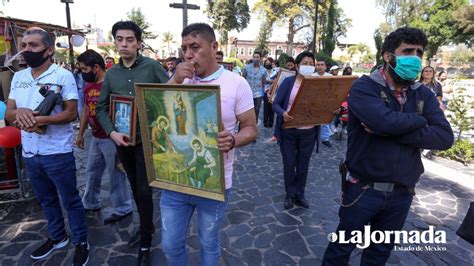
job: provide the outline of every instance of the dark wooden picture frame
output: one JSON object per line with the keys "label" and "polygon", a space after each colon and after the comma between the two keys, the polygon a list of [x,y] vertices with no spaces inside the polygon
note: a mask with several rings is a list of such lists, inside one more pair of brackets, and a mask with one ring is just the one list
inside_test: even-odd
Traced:
{"label": "dark wooden picture frame", "polygon": [[284,79],[287,77],[290,77],[295,75],[297,73],[294,71],[292,71],[284,68],[280,68],[280,69],[269,90],[269,102],[272,103],[273,103],[274,100],[278,91],[279,87]]}
{"label": "dark wooden picture frame", "polygon": [[112,94],[110,96],[110,112],[109,114],[113,124],[116,131],[126,134],[129,138],[130,145],[134,146],[136,143],[137,111],[135,101],[135,97],[131,96],[128,96]]}
{"label": "dark wooden picture frame", "polygon": [[216,85],[178,85],[156,84],[135,84],[136,97],[147,175],[150,186],[156,187],[221,201],[225,201],[225,175],[223,154],[217,149],[217,133],[222,131],[220,96],[220,87]]}
{"label": "dark wooden picture frame", "polygon": [[297,95],[288,113],[294,119],[283,123],[284,128],[295,128],[307,126],[327,124],[335,117],[333,111],[339,108],[341,104],[348,94],[353,82],[359,77],[355,76],[324,76],[322,77],[298,75],[294,84],[293,90],[298,89]]}

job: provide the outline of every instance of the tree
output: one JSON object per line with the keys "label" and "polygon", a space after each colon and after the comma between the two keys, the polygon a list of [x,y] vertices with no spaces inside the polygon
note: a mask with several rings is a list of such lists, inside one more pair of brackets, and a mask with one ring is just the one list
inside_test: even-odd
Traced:
{"label": "tree", "polygon": [[441,46],[449,44],[457,40],[459,41],[463,39],[456,35],[458,32],[455,21],[452,14],[459,8],[467,8],[467,0],[435,0],[432,6],[429,7],[423,17],[424,18],[419,17],[409,24],[414,27],[422,29],[428,37],[428,44],[425,48],[425,54],[428,59],[433,57]]}
{"label": "tree", "polygon": [[[424,31],[428,38],[428,44],[425,48],[425,54],[428,59],[433,57],[437,52],[440,46],[455,43],[463,43],[470,44],[472,41],[472,32],[469,36],[469,29],[466,34],[465,30],[470,28],[466,25],[472,26],[469,23],[469,5],[467,0],[376,0],[377,5],[383,7],[384,14],[387,18],[387,23],[391,25],[393,29],[405,26],[416,27]],[[462,23],[459,23],[455,12],[467,12],[459,19]]]}
{"label": "tree", "polygon": [[271,33],[272,29],[270,25],[267,25],[270,23],[266,21],[264,21],[260,29],[259,33],[257,37],[257,43],[256,50],[262,51],[264,57],[265,56],[268,54],[268,43],[271,36]]}
{"label": "tree", "polygon": [[287,48],[287,53],[292,54],[294,39],[297,32],[305,28],[309,28],[310,26],[308,19],[310,11],[314,9],[314,1],[286,0],[258,0],[252,9],[257,12],[262,16],[266,18],[267,21],[273,21],[275,23],[287,24],[288,31]]}
{"label": "tree", "polygon": [[155,34],[148,30],[150,28],[151,24],[147,22],[145,17],[140,8],[135,9],[133,7],[131,11],[127,13],[127,16],[128,20],[135,22],[142,30],[142,39],[144,40],[151,39],[155,39],[159,36]]}
{"label": "tree", "polygon": [[222,46],[226,47],[228,40],[228,34],[231,30],[235,30],[240,31],[246,28],[250,20],[250,16],[249,7],[246,0],[217,0],[211,1],[209,0],[207,7],[207,13],[213,24],[213,28],[217,30],[219,34],[219,41]]}
{"label": "tree", "polygon": [[[315,1],[305,0],[307,1],[295,0],[258,0],[252,9],[259,13],[270,27],[274,24],[286,24],[288,29],[287,48],[287,53],[292,54],[294,39],[297,33],[304,29],[307,29],[305,36],[308,48],[313,46],[313,36],[315,20]],[[319,1],[318,9],[320,26],[317,34],[322,37],[317,39],[320,40],[324,37],[320,33],[325,32],[326,41],[319,47],[325,47],[325,44],[329,45],[327,51],[331,55],[334,48],[331,49],[331,42],[334,45],[338,38],[344,36],[351,22],[350,19],[345,18],[344,14],[342,9],[337,7],[337,1]],[[329,10],[328,2],[333,6],[331,18],[331,25],[328,24],[327,14]],[[332,27],[328,33],[328,25]]]}
{"label": "tree", "polygon": [[352,57],[356,54],[360,54],[361,55],[361,59],[366,55],[371,53],[370,47],[368,45],[361,43],[354,45],[347,48],[347,51],[352,61]]}
{"label": "tree", "polygon": [[170,32],[165,32],[164,34],[163,32],[163,37],[162,39],[163,43],[167,44],[168,52],[168,54],[169,56],[171,52],[170,43],[175,43],[173,34]]}
{"label": "tree", "polygon": [[334,51],[335,47],[335,41],[334,36],[336,17],[336,1],[331,1],[330,4],[327,15],[327,25],[326,29],[323,34],[323,47],[322,52],[326,54],[330,57],[332,57],[332,52]]}
{"label": "tree", "polygon": [[384,64],[381,53],[383,42],[385,38],[392,30],[391,26],[387,23],[381,23],[379,27],[375,30],[374,35],[374,39],[376,51],[375,58],[376,62],[376,66],[378,66]]}
{"label": "tree", "polygon": [[454,11],[453,16],[458,31],[455,36],[457,44],[463,42],[472,47],[472,43],[474,39],[474,4],[469,6],[463,6]]}

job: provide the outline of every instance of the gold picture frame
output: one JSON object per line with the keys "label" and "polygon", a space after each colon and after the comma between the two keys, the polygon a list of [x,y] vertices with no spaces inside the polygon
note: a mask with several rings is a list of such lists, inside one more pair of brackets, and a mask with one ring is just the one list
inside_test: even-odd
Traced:
{"label": "gold picture frame", "polygon": [[221,201],[225,201],[225,175],[223,154],[217,149],[217,133],[222,131],[220,96],[220,87],[216,85],[179,85],[157,84],[142,84],[135,84],[136,97],[147,175],[150,186]]}

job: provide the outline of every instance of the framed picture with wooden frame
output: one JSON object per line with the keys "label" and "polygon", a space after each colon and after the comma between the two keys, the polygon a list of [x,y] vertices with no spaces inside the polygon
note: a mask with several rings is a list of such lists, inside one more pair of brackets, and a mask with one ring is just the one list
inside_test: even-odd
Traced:
{"label": "framed picture with wooden frame", "polygon": [[352,84],[358,77],[356,76],[324,76],[322,77],[298,75],[294,84],[293,90],[298,90],[294,101],[288,113],[294,119],[283,124],[284,128],[293,128],[316,125],[328,124],[334,117],[333,111],[339,108],[341,104],[347,96]]}
{"label": "framed picture with wooden frame", "polygon": [[294,71],[292,71],[281,67],[269,90],[269,102],[272,104],[276,96],[278,89],[282,82],[286,77],[290,77],[295,75],[297,73]]}
{"label": "framed picture with wooden frame", "polygon": [[110,94],[110,116],[113,124],[116,131],[124,134],[128,136],[130,145],[134,146],[136,143],[137,111],[135,103],[135,97],[131,96],[127,96],[114,94]]}
{"label": "framed picture with wooden frame", "polygon": [[150,186],[161,188],[220,201],[225,201],[225,176],[223,155],[217,147],[217,133],[222,130],[220,98],[220,87],[216,85],[179,85],[157,84],[135,84],[136,97],[147,175]]}

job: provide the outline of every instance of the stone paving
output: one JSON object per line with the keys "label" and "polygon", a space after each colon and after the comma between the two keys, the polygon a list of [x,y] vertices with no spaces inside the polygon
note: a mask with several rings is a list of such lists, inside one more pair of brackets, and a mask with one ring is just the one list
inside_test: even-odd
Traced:
{"label": "stone paving", "polygon": [[[283,207],[284,193],[281,157],[277,144],[270,141],[271,133],[270,129],[260,128],[259,138],[257,142],[237,150],[233,186],[221,234],[222,246],[222,257],[219,265],[320,265],[326,247],[328,243],[327,236],[337,228],[340,193],[339,177],[336,168],[346,148],[344,142],[333,141],[333,148],[321,146],[318,154],[314,153],[311,161],[306,194],[310,204],[310,209],[294,208],[286,212]],[[458,237],[455,233],[468,209],[469,203],[474,197],[473,191],[459,184],[436,176],[436,169],[427,169],[416,189],[416,194],[404,230],[426,230],[429,225],[434,225],[436,230],[445,230],[447,235],[447,244],[437,245],[446,251],[393,251],[387,265],[471,265],[474,260],[473,246]],[[34,262],[28,256],[46,237],[46,221],[41,209],[34,201],[0,206],[0,265],[59,265],[72,263],[73,247],[56,251],[46,260]],[[137,250],[127,248],[127,243],[137,226],[137,213],[117,223],[104,226],[102,220],[110,215],[110,202],[108,198],[108,183],[103,179],[102,199],[103,207],[99,214],[87,216],[91,254],[89,265],[134,265]],[[161,239],[159,221],[159,190],[154,191],[155,206],[155,222],[157,229],[153,242],[152,257],[153,265],[166,265],[160,243]],[[194,216],[191,224],[187,245],[191,265],[199,265],[199,240]],[[81,195],[84,191],[85,181],[84,172],[86,153],[80,150],[76,150],[78,173],[78,185]],[[361,250],[356,249],[351,258],[351,264],[359,265]]]}

